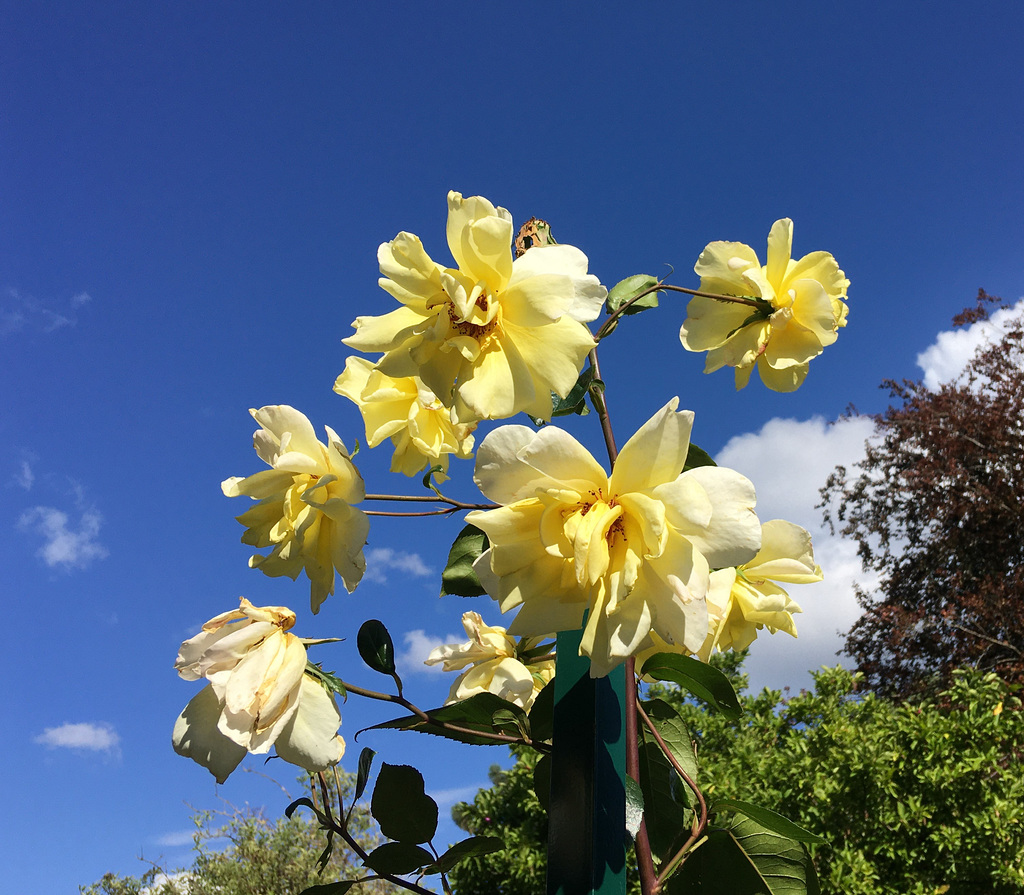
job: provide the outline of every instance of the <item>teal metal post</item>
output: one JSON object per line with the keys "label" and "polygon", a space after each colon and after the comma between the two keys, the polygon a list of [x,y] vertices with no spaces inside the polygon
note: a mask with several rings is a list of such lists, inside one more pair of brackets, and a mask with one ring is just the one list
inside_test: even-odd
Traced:
{"label": "teal metal post", "polygon": [[589,678],[589,660],[578,655],[582,631],[558,633],[549,818],[547,895],[624,895],[626,887],[625,864],[625,672],[621,666],[603,679]]}

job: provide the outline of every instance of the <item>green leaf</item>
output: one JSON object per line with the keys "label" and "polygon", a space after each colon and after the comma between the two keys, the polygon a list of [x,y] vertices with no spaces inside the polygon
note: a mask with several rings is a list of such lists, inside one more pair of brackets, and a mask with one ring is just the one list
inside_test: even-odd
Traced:
{"label": "green leaf", "polygon": [[359,630],[357,637],[357,647],[360,655],[365,663],[372,669],[380,673],[394,676],[396,668],[394,660],[394,646],[390,635],[383,623],[374,618],[363,623]]}
{"label": "green leaf", "polygon": [[433,862],[433,855],[425,849],[410,842],[388,842],[376,848],[366,857],[364,864],[377,873],[383,873],[401,875],[410,873]]}
{"label": "green leaf", "polygon": [[692,794],[676,773],[656,743],[647,742],[640,745],[639,751],[640,769],[640,780],[647,830],[652,850],[662,861],[669,858],[682,844]]}
{"label": "green leaf", "polygon": [[589,414],[589,409],[586,404],[586,397],[594,378],[594,370],[590,365],[582,371],[573,387],[564,398],[560,398],[556,395],[553,402],[552,417],[576,414],[581,416]]}
{"label": "green leaf", "polygon": [[366,730],[387,729],[413,730],[475,745],[503,745],[500,741],[470,733],[448,730],[435,722],[448,722],[473,731],[495,732],[494,714],[500,710],[507,710],[521,717],[524,724],[528,722],[522,708],[488,692],[476,694],[468,699],[427,711],[429,720],[413,715],[374,725],[358,732],[357,736]]}
{"label": "green leaf", "polygon": [[440,492],[434,484],[432,480],[432,476],[437,473],[444,473],[444,465],[435,465],[429,467],[424,474],[422,479],[422,483],[424,487],[432,491],[440,496]]}
{"label": "green leaf", "polygon": [[333,692],[339,694],[343,700],[347,700],[347,692],[343,681],[331,672],[324,671],[320,665],[307,660],[305,673],[314,679],[329,693]]}
{"label": "green leaf", "polygon": [[553,678],[541,690],[536,697],[529,713],[529,722],[532,733],[531,738],[535,741],[551,741],[553,734],[553,722],[555,687]]}
{"label": "green leaf", "polygon": [[726,828],[763,881],[770,895],[818,895],[819,889],[817,879],[809,853],[802,844],[772,832],[751,818],[744,817],[734,819]]}
{"label": "green leaf", "polygon": [[655,654],[645,661],[641,673],[657,680],[670,681],[680,685],[693,695],[719,711],[728,719],[735,720],[741,716],[742,709],[732,684],[721,671],[690,656],[666,652]]}
{"label": "green leaf", "polygon": [[643,820],[644,810],[643,792],[639,784],[627,775],[625,779],[626,787],[626,828],[631,837],[635,838]]}
{"label": "green leaf", "polygon": [[316,806],[309,797],[302,797],[297,799],[287,806],[285,810],[285,815],[289,820],[299,807],[307,807],[311,809],[317,817],[322,826],[326,827],[330,826],[328,819]]}
{"label": "green leaf", "polygon": [[696,445],[692,443],[690,443],[686,459],[684,463],[683,471],[704,466],[718,466],[713,459],[708,453]]}
{"label": "green leaf", "polygon": [[668,703],[660,699],[654,699],[643,703],[644,709],[675,759],[692,781],[696,783],[698,771],[692,738],[686,725],[679,713]]}
{"label": "green leaf", "polygon": [[425,868],[424,873],[447,873],[458,863],[466,858],[489,854],[502,850],[506,847],[504,841],[500,838],[488,836],[476,836],[461,841],[450,847],[436,862]]}
{"label": "green leaf", "polygon": [[517,711],[503,707],[496,710],[492,715],[492,725],[495,730],[514,736],[520,736],[526,739],[530,739],[530,727],[528,718],[521,708]]}
{"label": "green leaf", "polygon": [[706,840],[690,853],[685,862],[667,881],[667,895],[770,895],[770,890],[735,840],[727,831],[719,829],[709,829],[706,834]]}
{"label": "green leaf", "polygon": [[798,842],[823,843],[823,839],[800,826],[781,815],[773,811],[742,800],[724,799],[715,803],[712,810],[716,813],[723,810],[729,810],[738,812],[757,822],[768,831]]}
{"label": "green leaf", "polygon": [[376,752],[368,747],[364,747],[361,752],[358,761],[358,770],[354,793],[354,801],[359,799],[365,790],[369,775],[371,765]]}
{"label": "green leaf", "polygon": [[[381,767],[373,793],[370,806],[372,816],[376,819],[384,836],[403,843],[416,843],[429,842],[436,831],[438,819],[438,808],[436,802],[425,794],[422,774],[411,766],[383,763]],[[434,860],[431,856],[424,864]]]}
{"label": "green leaf", "polygon": [[299,895],[345,895],[351,887],[357,884],[360,880],[344,880],[336,882],[316,885],[303,890]]}
{"label": "green leaf", "polygon": [[[659,280],[651,275],[632,275],[622,280],[609,290],[607,298],[607,313],[612,314],[636,296],[650,288],[659,284]],[[622,313],[625,317],[658,306],[658,292],[653,292],[636,301]]]}
{"label": "green leaf", "polygon": [[442,573],[442,584],[441,595],[453,595],[467,597],[487,594],[473,568],[473,564],[488,547],[489,543],[485,533],[472,525],[466,525],[457,536],[450,550],[446,566]]}

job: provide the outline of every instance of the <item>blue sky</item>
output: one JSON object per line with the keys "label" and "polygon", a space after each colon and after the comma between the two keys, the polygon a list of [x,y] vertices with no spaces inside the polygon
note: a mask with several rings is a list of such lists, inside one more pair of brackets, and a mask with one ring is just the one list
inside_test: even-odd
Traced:
{"label": "blue sky", "polygon": [[[727,371],[710,377],[677,340],[686,303],[669,298],[659,310],[627,321],[601,351],[608,396],[620,442],[674,394],[697,413],[694,440],[756,481],[763,510],[817,529],[816,491],[834,462],[854,462],[866,431],[857,423],[828,427],[850,403],[869,413],[885,406],[880,379],[922,376],[919,354],[937,370],[949,344],[938,336],[981,286],[1014,301],[1024,292],[1024,181],[1021,171],[1024,16],[1018,4],[760,3],[679,4],[502,6],[486,4],[178,4],[2,2],[0,41],[0,343],[3,353],[0,582],[7,612],[4,865],[10,891],[69,892],[109,871],[142,872],[136,857],[186,859],[190,806],[216,807],[218,798],[284,808],[281,791],[255,774],[237,774],[218,791],[207,772],[170,751],[170,725],[195,690],[172,672],[177,646],[208,618],[237,604],[238,595],[299,610],[299,634],[349,638],[322,651],[326,666],[371,687],[355,656],[354,634],[365,617],[381,617],[409,657],[408,689],[425,706],[443,700],[445,676],[413,670],[427,644],[460,632],[459,614],[472,607],[497,620],[488,601],[437,600],[439,568],[460,521],[374,520],[367,578],[353,595],[336,594],[314,620],[302,585],[248,571],[235,502],[221,496],[220,480],[257,471],[247,408],[289,402],[351,443],[364,437],[355,407],[332,392],[355,316],[390,311],[391,299],[377,287],[376,247],[403,229],[420,235],[435,258],[444,259],[445,194],[451,188],[551,222],[557,239],[582,247],[602,282],[674,266],[673,283],[696,286],[692,262],[712,239],[743,240],[761,253],[773,220],[795,219],[795,254],[831,250],[850,278],[850,322],[795,395],[774,395],[755,382],[738,394]],[[827,583],[799,593],[801,640],[755,644],[755,683],[802,686],[808,669],[835,660],[837,628],[849,626],[855,558],[846,544],[816,541]],[[352,756],[366,742],[390,762],[416,762],[441,797],[470,793],[500,754],[385,733],[352,743],[354,730],[387,716],[353,698],[341,709]],[[384,447],[357,458],[371,490],[416,492],[418,484],[386,474],[390,453]],[[452,491],[473,498],[469,463],[456,464]],[[571,422],[576,437],[597,445],[594,416]],[[291,786],[290,770],[268,769]]]}

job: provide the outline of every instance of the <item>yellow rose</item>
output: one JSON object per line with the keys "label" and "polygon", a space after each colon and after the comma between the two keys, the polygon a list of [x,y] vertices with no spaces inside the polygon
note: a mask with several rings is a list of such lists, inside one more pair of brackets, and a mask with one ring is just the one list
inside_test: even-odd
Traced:
{"label": "yellow rose", "polygon": [[295,620],[294,612],[284,607],[256,607],[241,597],[240,608],[217,616],[205,624],[201,633],[183,643],[174,666],[184,680],[208,679],[209,685],[190,701],[175,723],[172,740],[175,751],[200,763],[222,784],[247,752],[265,755],[273,744],[278,756],[311,772],[323,770],[341,760],[346,744],[337,733],[341,718],[333,699],[320,684],[305,674],[307,659],[304,643],[289,631]]}
{"label": "yellow rose", "polygon": [[742,243],[718,241],[709,244],[700,255],[694,269],[701,278],[700,291],[759,299],[766,303],[760,308],[697,296],[690,301],[680,335],[684,347],[691,351],[708,351],[705,369],[706,374],[725,366],[736,367],[736,388],[744,388],[755,365],[767,388],[785,393],[797,389],[807,374],[809,362],[837,339],[838,329],[846,325],[848,307],[844,301],[850,283],[832,255],[819,250],[794,261],[791,257],[793,224],[789,218],[776,221],[768,236],[767,263],[762,267],[753,249]]}
{"label": "yellow rose", "polygon": [[[470,641],[460,644],[450,644],[434,649],[424,663],[430,665],[441,663],[444,671],[460,670],[469,666],[451,685],[448,703],[459,701],[482,692],[490,692],[529,711],[538,693],[554,676],[555,664],[553,659],[526,664],[518,658],[515,640],[508,635],[504,627],[484,625],[480,614],[471,611],[463,614],[462,623]],[[527,642],[523,648],[528,649],[536,643]]]}
{"label": "yellow rose", "polygon": [[326,426],[328,445],[319,442],[308,418],[288,405],[277,405],[249,411],[262,427],[254,433],[254,446],[259,457],[272,468],[244,478],[232,477],[222,483],[223,494],[232,497],[244,495],[260,501],[236,519],[247,528],[241,542],[258,548],[274,547],[269,555],[254,554],[249,565],[273,577],[285,575],[295,580],[304,570],[311,583],[311,606],[314,613],[334,590],[336,569],[349,593],[356,587],[366,567],[362,551],[370,527],[366,515],[352,505],[365,498],[364,483],[335,431]]}
{"label": "yellow rose", "polygon": [[744,649],[756,639],[758,630],[766,628],[773,634],[780,630],[796,637],[797,633],[792,614],[803,611],[775,581],[802,584],[823,580],[822,570],[814,561],[810,534],[800,526],[781,520],[771,520],[762,525],[762,548],[752,560],[736,568],[722,569],[713,573],[708,602],[711,623],[708,637],[698,653],[705,662],[713,650]]}
{"label": "yellow rose", "polygon": [[357,332],[343,342],[358,351],[384,353],[376,367],[392,378],[417,376],[462,423],[508,417],[522,410],[546,420],[551,416],[551,391],[563,397],[571,390],[594,341],[585,323],[597,318],[608,293],[595,277],[587,274],[588,259],[580,250],[568,245],[536,246],[512,261],[513,224],[509,212],[480,197],[465,198],[458,192],[449,192],[447,238],[456,268],[445,268],[428,257],[419,238],[404,231],[378,249],[382,285],[403,307],[381,317],[359,317],[352,323]]}
{"label": "yellow rose", "polygon": [[465,460],[472,456],[474,441],[472,434],[475,425],[463,425],[451,422],[450,413],[430,390],[416,377],[391,378],[363,358],[349,357],[344,371],[336,380],[333,390],[357,404],[364,420],[368,445],[373,448],[390,436],[395,448],[390,471],[413,476],[428,466],[441,465],[447,472],[450,453]]}
{"label": "yellow rose", "polygon": [[477,453],[475,480],[483,493],[503,507],[470,513],[466,520],[486,532],[491,546],[474,565],[484,585],[504,613],[520,606],[508,633],[518,636],[539,636],[548,632],[580,628],[589,609],[580,650],[591,659],[591,676],[600,677],[648,645],[650,632],[694,652],[704,643],[708,629],[707,594],[711,567],[740,564],[754,556],[760,545],[760,525],[754,512],[755,494],[750,480],[731,470],[709,466],[682,472],[688,450],[693,413],[678,411],[675,397],[638,431],[621,450],[610,478],[586,449],[560,428],[546,427],[537,432],[522,426],[503,426],[487,436]]}

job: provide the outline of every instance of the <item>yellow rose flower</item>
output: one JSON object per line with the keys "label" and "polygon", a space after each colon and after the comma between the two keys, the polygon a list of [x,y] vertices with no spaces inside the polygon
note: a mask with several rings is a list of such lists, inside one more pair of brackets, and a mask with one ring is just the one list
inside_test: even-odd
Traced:
{"label": "yellow rose flower", "polygon": [[413,476],[428,466],[441,465],[447,472],[450,453],[465,460],[472,456],[474,441],[471,433],[476,425],[463,425],[451,422],[450,413],[430,390],[416,377],[395,378],[387,376],[363,358],[349,357],[344,371],[336,380],[333,390],[357,404],[364,420],[368,445],[373,448],[390,436],[395,448],[390,471]]}
{"label": "yellow rose flower", "polygon": [[417,376],[463,424],[482,419],[506,418],[522,410],[546,420],[551,416],[551,391],[563,397],[571,390],[594,343],[585,323],[597,318],[608,293],[595,277],[587,274],[588,259],[580,250],[568,245],[536,246],[512,261],[513,224],[509,212],[480,197],[465,198],[458,192],[449,192],[447,238],[457,268],[445,268],[428,257],[419,238],[404,231],[378,249],[382,285],[403,307],[381,317],[359,317],[352,323],[357,332],[343,342],[363,352],[384,352],[376,366],[387,376],[395,378]]}
{"label": "yellow rose flower", "polygon": [[184,680],[208,679],[209,685],[190,701],[175,723],[172,740],[175,751],[200,763],[222,784],[247,753],[266,754],[272,745],[280,757],[313,773],[339,762],[345,750],[344,740],[336,734],[341,720],[335,702],[319,683],[304,673],[307,664],[305,644],[289,631],[296,619],[292,611],[284,607],[256,607],[242,597],[239,609],[220,614],[205,624],[201,633],[183,643],[174,666]]}
{"label": "yellow rose flower", "polygon": [[698,296],[691,299],[680,335],[684,347],[691,351],[708,351],[705,370],[706,374],[725,366],[735,367],[736,389],[745,388],[755,364],[765,386],[777,392],[795,391],[805,379],[810,361],[836,340],[838,329],[846,325],[848,308],[844,301],[850,283],[832,255],[819,250],[794,261],[791,257],[793,224],[789,218],[775,221],[768,238],[767,263],[762,267],[753,249],[742,243],[718,241],[710,243],[699,257],[694,269],[701,278],[700,291],[760,299],[766,303],[762,309]]}
{"label": "yellow rose flower", "polygon": [[[460,670],[469,666],[451,685],[448,703],[460,701],[482,692],[490,692],[529,711],[538,693],[554,676],[555,664],[553,659],[527,664],[519,660],[515,640],[507,634],[504,627],[484,625],[480,614],[471,611],[463,614],[462,623],[470,641],[460,644],[450,644],[434,649],[424,663],[430,665],[441,663],[444,671]],[[529,649],[537,642],[527,641],[522,648]]]}
{"label": "yellow rose flower", "polygon": [[466,520],[486,532],[491,546],[475,564],[479,577],[504,612],[521,607],[508,632],[520,637],[581,628],[585,611],[589,610],[580,650],[591,659],[591,676],[600,677],[647,645],[650,632],[694,652],[704,643],[708,628],[707,594],[711,567],[740,564],[754,556],[760,545],[760,525],[754,512],[755,496],[751,482],[732,470],[709,466],[682,472],[688,450],[693,413],[676,411],[679,398],[674,398],[638,431],[621,450],[610,478],[586,449],[560,428],[546,427],[537,432],[522,426],[503,426],[489,435],[478,450],[475,479],[483,494],[503,507],[469,513]]}
{"label": "yellow rose flower", "polygon": [[771,520],[762,525],[762,547],[753,559],[739,567],[722,569],[713,573],[708,602],[711,624],[708,637],[698,654],[706,662],[713,650],[744,650],[756,639],[758,630],[766,628],[773,634],[780,630],[797,637],[796,627],[792,615],[803,611],[775,581],[802,584],[823,580],[822,570],[814,561],[810,534],[800,526],[783,520]]}
{"label": "yellow rose flower", "polygon": [[369,527],[367,516],[353,505],[365,497],[364,483],[335,431],[326,426],[328,445],[319,442],[308,418],[288,405],[277,405],[249,411],[262,427],[254,433],[254,446],[259,457],[272,468],[247,477],[231,477],[222,482],[223,493],[230,497],[244,495],[260,501],[236,519],[247,528],[241,542],[258,548],[274,547],[269,555],[254,554],[248,564],[273,577],[285,575],[295,580],[304,570],[311,583],[311,609],[316,614],[326,597],[334,593],[336,570],[351,593],[365,572],[365,561],[362,553]]}

